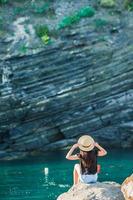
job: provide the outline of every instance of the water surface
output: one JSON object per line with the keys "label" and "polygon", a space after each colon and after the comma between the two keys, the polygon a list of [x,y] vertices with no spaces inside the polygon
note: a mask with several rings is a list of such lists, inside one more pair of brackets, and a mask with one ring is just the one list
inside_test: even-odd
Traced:
{"label": "water surface", "polygon": [[[58,195],[67,190],[71,187],[72,183],[72,173],[75,162],[66,160],[65,157],[66,152],[57,152],[51,153],[41,156],[27,158],[19,160],[9,161],[0,161],[0,199],[3,200],[54,200]],[[133,159],[132,161],[133,150],[109,150],[107,156],[99,158],[99,162],[101,165],[101,172],[99,176],[99,181],[114,181],[122,183],[124,179],[132,173],[133,173]]]}

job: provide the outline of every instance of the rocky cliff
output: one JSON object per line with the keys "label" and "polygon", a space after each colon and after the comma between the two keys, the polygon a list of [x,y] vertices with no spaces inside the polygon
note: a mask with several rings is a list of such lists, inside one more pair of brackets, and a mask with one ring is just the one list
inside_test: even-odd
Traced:
{"label": "rocky cliff", "polygon": [[25,155],[25,153],[40,150],[44,151],[48,149],[61,148],[70,144],[78,137],[82,134],[88,133],[101,143],[106,146],[130,148],[133,147],[133,78],[133,6],[130,1],[92,1],[88,0],[78,1],[51,1],[18,1],[3,1],[0,1],[0,25],[0,158],[11,156]]}

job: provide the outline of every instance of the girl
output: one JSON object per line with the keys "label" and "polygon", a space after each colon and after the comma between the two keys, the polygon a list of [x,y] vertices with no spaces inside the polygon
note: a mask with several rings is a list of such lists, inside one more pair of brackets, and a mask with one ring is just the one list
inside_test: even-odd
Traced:
{"label": "girl", "polygon": [[[80,137],[77,144],[74,144],[67,154],[66,157],[68,160],[79,160],[80,162],[80,164],[75,164],[74,169],[73,176],[74,174],[74,184],[76,184],[80,181],[86,183],[92,183],[96,182],[98,177],[97,172],[97,156],[105,156],[107,153],[107,151],[98,144],[99,143],[94,142],[93,138],[87,135],[83,135],[85,136]],[[72,155],[73,151],[77,148],[81,149],[79,154]]]}

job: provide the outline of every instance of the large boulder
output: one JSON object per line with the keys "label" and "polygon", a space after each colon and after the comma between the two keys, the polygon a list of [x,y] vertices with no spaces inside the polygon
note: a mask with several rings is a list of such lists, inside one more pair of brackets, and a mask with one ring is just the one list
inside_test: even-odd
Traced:
{"label": "large boulder", "polygon": [[126,200],[133,200],[133,173],[130,177],[126,178],[126,179],[123,183],[121,188],[121,192],[122,191],[124,196]]}
{"label": "large boulder", "polygon": [[57,200],[124,200],[123,194],[122,193],[120,189],[120,185],[114,182],[105,182],[99,183],[100,182],[93,184],[86,184],[80,183],[72,187],[68,192],[64,193],[57,198]]}

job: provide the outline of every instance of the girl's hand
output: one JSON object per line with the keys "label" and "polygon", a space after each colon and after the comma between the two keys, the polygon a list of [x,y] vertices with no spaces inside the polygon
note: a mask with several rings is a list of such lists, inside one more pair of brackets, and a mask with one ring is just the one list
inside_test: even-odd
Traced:
{"label": "girl's hand", "polygon": [[94,146],[97,147],[99,149],[98,154],[98,156],[105,156],[107,153],[107,151],[96,142],[95,141]]}
{"label": "girl's hand", "polygon": [[77,143],[73,145],[73,146],[71,147],[75,149],[79,147],[79,144]]}
{"label": "girl's hand", "polygon": [[100,145],[96,142],[94,142],[94,146],[97,147]]}

